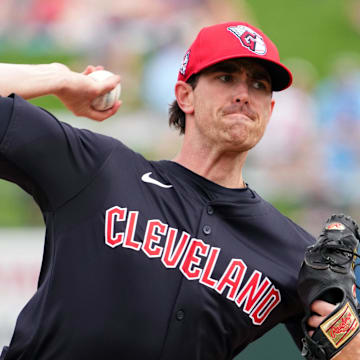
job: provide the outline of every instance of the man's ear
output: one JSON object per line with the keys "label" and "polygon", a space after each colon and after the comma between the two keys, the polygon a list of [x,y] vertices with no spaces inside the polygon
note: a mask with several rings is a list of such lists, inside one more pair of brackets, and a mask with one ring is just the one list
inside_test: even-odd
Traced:
{"label": "man's ear", "polygon": [[275,100],[273,99],[271,99],[270,107],[270,111],[269,116],[267,123],[269,123],[271,116],[272,115],[275,104]]}
{"label": "man's ear", "polygon": [[183,81],[177,81],[176,85],[175,86],[175,96],[178,104],[182,111],[186,114],[192,114],[194,111],[194,102],[193,89],[191,85]]}
{"label": "man's ear", "polygon": [[275,101],[273,98],[271,101],[271,110],[270,114],[274,113],[273,112],[273,110],[275,105]]}

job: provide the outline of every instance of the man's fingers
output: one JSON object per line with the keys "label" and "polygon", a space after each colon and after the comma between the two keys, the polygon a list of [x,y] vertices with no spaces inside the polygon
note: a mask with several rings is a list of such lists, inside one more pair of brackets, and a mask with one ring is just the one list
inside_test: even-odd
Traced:
{"label": "man's fingers", "polygon": [[317,328],[326,317],[324,316],[312,315],[308,320],[308,325],[313,328]]}
{"label": "man's fingers", "polygon": [[122,103],[121,101],[116,101],[116,102],[113,107],[107,110],[103,111],[99,111],[92,109],[89,112],[86,116],[96,121],[98,121],[100,122],[105,120],[115,114],[118,110]]}
{"label": "man's fingers", "polygon": [[87,75],[94,71],[94,69],[95,67],[91,65],[88,65],[84,71],[83,70],[82,74]]}
{"label": "man's fingers", "polygon": [[103,95],[112,90],[120,83],[120,77],[119,75],[115,75],[106,79],[101,82],[98,83],[101,84],[101,90],[99,94],[102,95]]}
{"label": "man's fingers", "polygon": [[104,68],[104,67],[100,65],[95,66],[91,65],[88,65],[84,71],[83,70],[82,74],[87,75],[88,75],[93,72],[96,71],[105,69]]}
{"label": "man's fingers", "polygon": [[[307,325],[312,328],[317,328],[322,322],[326,317],[326,316],[313,315],[310,317],[309,318],[307,322]],[[312,336],[314,332],[315,331],[312,330],[308,331],[308,334],[311,338]]]}
{"label": "man's fingers", "polygon": [[322,300],[316,300],[311,304],[311,308],[312,312],[324,317],[328,316],[331,312],[335,310],[336,306],[336,305],[326,302]]}
{"label": "man's fingers", "polygon": [[[308,326],[312,327],[313,328],[317,328],[324,321],[327,316],[335,310],[336,306],[330,303],[326,302],[322,300],[315,300],[311,305],[311,309],[315,314],[309,317],[308,321],[307,322]],[[313,335],[314,331],[311,329],[308,333],[310,337]]]}

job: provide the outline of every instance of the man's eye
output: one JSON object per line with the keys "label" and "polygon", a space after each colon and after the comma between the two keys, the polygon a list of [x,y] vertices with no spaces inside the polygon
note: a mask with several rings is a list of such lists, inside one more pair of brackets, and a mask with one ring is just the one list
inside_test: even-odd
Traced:
{"label": "man's eye", "polygon": [[233,80],[233,76],[228,74],[224,74],[226,75],[222,75],[218,77],[222,82],[231,82]]}
{"label": "man's eye", "polygon": [[254,88],[259,89],[266,89],[266,86],[264,82],[260,81],[254,81],[253,84]]}

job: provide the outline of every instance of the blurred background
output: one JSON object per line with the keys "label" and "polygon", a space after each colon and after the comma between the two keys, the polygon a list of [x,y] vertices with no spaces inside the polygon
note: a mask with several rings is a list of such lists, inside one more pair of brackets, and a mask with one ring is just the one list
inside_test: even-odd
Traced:
{"label": "blurred background", "polygon": [[[145,0],[70,0],[0,0],[0,62],[23,63],[63,62],[75,71],[83,71],[88,64],[103,65],[107,69],[121,75],[123,106],[117,115],[101,124],[72,116],[55,97],[50,96],[32,100],[34,104],[44,107],[63,121],[116,137],[150,159],[172,159],[179,149],[181,137],[167,126],[168,105],[174,100],[173,90],[179,68],[186,50],[201,27],[224,21],[236,20],[247,21],[263,30],[278,46],[282,60],[294,73],[294,85],[284,92],[274,95],[276,106],[265,137],[249,156],[244,175],[248,184],[292,219],[315,235],[329,215],[336,212],[345,212],[360,221],[360,71],[360,0]],[[9,342],[18,312],[34,292],[42,254],[44,229],[40,211],[31,197],[12,184],[0,180],[0,346]],[[272,353],[271,358],[301,358],[283,327],[279,326],[262,339],[248,347],[237,359],[256,359]]]}

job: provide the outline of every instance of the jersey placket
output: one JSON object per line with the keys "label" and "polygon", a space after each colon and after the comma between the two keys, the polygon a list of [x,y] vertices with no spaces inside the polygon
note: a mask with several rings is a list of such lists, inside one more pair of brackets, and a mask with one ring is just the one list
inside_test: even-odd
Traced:
{"label": "jersey placket", "polygon": [[196,356],[203,355],[194,349],[202,348],[199,343],[199,332],[204,331],[208,332],[210,329],[201,329],[201,317],[203,305],[203,293],[201,288],[205,285],[200,284],[200,278],[209,253],[214,236],[214,219],[215,211],[213,206],[210,203],[203,206],[201,217],[198,224],[198,229],[195,237],[191,239],[178,270],[182,272],[182,278],[179,285],[178,293],[169,322],[168,334],[165,340],[161,360],[172,359],[197,359]]}

